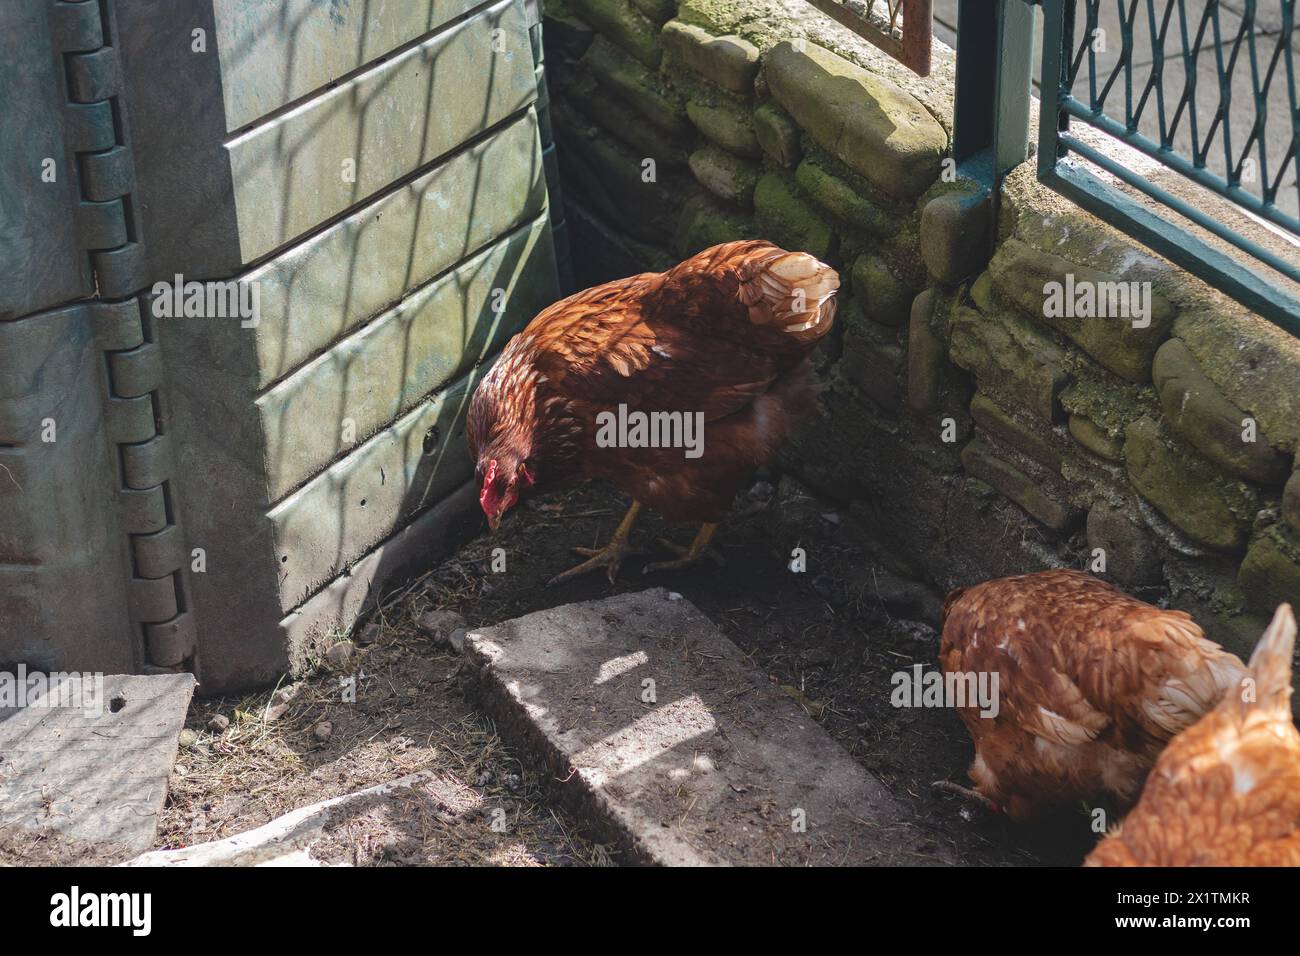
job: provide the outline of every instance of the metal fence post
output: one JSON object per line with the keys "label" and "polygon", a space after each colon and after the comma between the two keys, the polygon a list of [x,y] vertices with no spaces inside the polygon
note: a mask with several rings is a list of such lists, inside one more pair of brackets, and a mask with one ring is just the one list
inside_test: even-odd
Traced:
{"label": "metal fence post", "polygon": [[1000,178],[1027,158],[1031,85],[1034,44],[1034,19],[1032,7],[1023,0],[993,0],[990,10],[990,0],[960,0],[958,20],[958,52],[953,154],[961,174],[982,184],[995,204]]}

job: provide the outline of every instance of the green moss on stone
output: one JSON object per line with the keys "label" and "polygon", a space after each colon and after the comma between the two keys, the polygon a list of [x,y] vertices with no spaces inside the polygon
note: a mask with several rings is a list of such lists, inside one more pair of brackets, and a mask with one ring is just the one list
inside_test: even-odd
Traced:
{"label": "green moss on stone", "polygon": [[1121,439],[1128,424],[1145,415],[1158,416],[1158,407],[1154,390],[1149,386],[1139,386],[1118,380],[1090,362],[1081,359],[1070,363],[1073,382],[1061,395],[1062,406],[1071,414],[1088,418],[1112,439]]}
{"label": "green moss on stone", "polygon": [[1270,614],[1283,602],[1300,607],[1300,536],[1284,525],[1275,525],[1262,533],[1252,541],[1239,570],[1238,581],[1250,608],[1263,614]]}
{"label": "green moss on stone", "polygon": [[603,35],[650,69],[657,69],[662,55],[657,26],[626,0],[567,0],[572,8]]}
{"label": "green moss on stone", "polygon": [[662,40],[666,47],[692,69],[724,89],[746,96],[752,95],[755,76],[758,70],[759,52],[755,46],[741,37],[733,35],[715,35],[699,26],[672,19],[663,27]]}
{"label": "green moss on stone", "polygon": [[674,239],[674,248],[680,257],[685,258],[717,244],[743,239],[756,238],[758,234],[753,220],[739,210],[718,202],[702,192],[684,204]]}
{"label": "green moss on stone", "polygon": [[1253,315],[1201,311],[1180,315],[1174,326],[1174,334],[1185,343],[1205,375],[1221,389],[1224,395],[1240,409],[1256,418],[1261,428],[1279,448],[1292,454],[1300,449],[1300,341],[1283,330]]}
{"label": "green moss on stone", "polygon": [[[1112,301],[1110,291],[1128,296],[1134,284],[1127,277],[1111,274],[1033,248],[1013,238],[1001,244],[989,266],[998,294],[1024,314],[1061,332],[1109,370],[1131,382],[1149,382],[1152,357],[1174,323],[1175,311],[1170,301],[1151,292],[1148,315],[1142,318],[1126,313],[1118,296]],[[1097,303],[1088,315],[1070,314],[1078,303],[1077,297],[1094,293]],[[1068,302],[1070,289],[1076,290],[1075,300]],[[1084,313],[1090,311],[1085,301]]]}
{"label": "green moss on stone", "polygon": [[759,178],[754,195],[754,201],[757,212],[757,221],[766,237],[792,251],[805,251],[823,260],[834,260],[838,247],[837,237],[833,229],[815,209],[797,196],[784,177],[776,173],[768,173]]}
{"label": "green moss on stone", "polygon": [[765,60],[767,83],[773,97],[818,143],[887,194],[900,199],[915,197],[938,178],[940,160],[947,147],[947,134],[919,101],[887,79],[877,76],[815,44],[805,43],[801,51],[786,41],[773,48]]}
{"label": "green moss on stone", "polygon": [[1250,487],[1222,476],[1208,462],[1169,439],[1151,418],[1142,418],[1127,427],[1124,451],[1128,473],[1134,487],[1176,527],[1194,542],[1217,551],[1236,552],[1244,549],[1253,517],[1258,508],[1258,498]]}
{"label": "green moss on stone", "polygon": [[1167,421],[1175,431],[1215,465],[1243,478],[1266,484],[1280,484],[1290,475],[1290,457],[1272,448],[1256,422],[1251,440],[1247,441],[1247,416],[1204,374],[1184,342],[1175,338],[1165,342],[1158,351],[1153,366],[1153,378]]}
{"label": "green moss on stone", "polygon": [[719,97],[712,102],[693,98],[688,99],[686,108],[688,116],[701,133],[719,147],[746,158],[758,158],[762,155],[751,112],[733,101]]}
{"label": "green moss on stone", "polygon": [[1082,415],[1072,414],[1068,420],[1068,432],[1083,447],[1097,456],[1108,461],[1119,463],[1123,461],[1123,440],[1114,437],[1088,417]]}
{"label": "green moss on stone", "polygon": [[671,136],[689,136],[693,129],[686,115],[684,107],[676,93],[662,84],[656,75],[603,37],[596,37],[584,56],[583,61],[595,76],[604,83],[620,98],[644,117]]}
{"label": "green moss on stone", "polygon": [[909,318],[913,296],[911,292],[889,269],[883,259],[873,254],[862,254],[855,260],[851,275],[853,292],[859,300],[866,315],[875,322],[894,327],[903,325]]}
{"label": "green moss on stone", "polygon": [[887,236],[897,229],[896,221],[882,208],[867,198],[849,182],[837,176],[813,155],[807,155],[796,169],[796,180],[802,192],[828,214],[840,221],[864,230],[874,236]]}
{"label": "green moss on stone", "polygon": [[765,154],[777,165],[788,168],[794,166],[799,160],[801,153],[798,127],[783,111],[768,102],[758,107],[754,114],[754,125],[757,139]]}
{"label": "green moss on stone", "polygon": [[998,312],[986,315],[968,307],[960,307],[954,310],[950,336],[950,358],[954,363],[972,373],[987,393],[1006,397],[1006,404],[1021,406],[1044,421],[1053,421],[1059,416],[1058,397],[1069,380],[1065,354],[1050,338],[1033,327],[1027,320],[1008,312]]}

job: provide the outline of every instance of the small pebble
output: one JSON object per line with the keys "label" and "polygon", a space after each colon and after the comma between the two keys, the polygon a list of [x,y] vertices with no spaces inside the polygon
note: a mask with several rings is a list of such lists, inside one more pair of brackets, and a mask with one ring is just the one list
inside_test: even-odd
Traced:
{"label": "small pebble", "polygon": [[440,643],[445,643],[456,630],[463,628],[466,622],[462,615],[457,612],[448,609],[429,610],[421,615],[417,622],[418,629]]}
{"label": "small pebble", "polygon": [[355,653],[357,647],[350,641],[344,641],[330,647],[327,651],[325,656],[328,664],[335,669],[341,669],[351,660]]}
{"label": "small pebble", "polygon": [[324,720],[315,725],[313,729],[313,735],[315,739],[321,742],[326,742],[331,738],[333,731],[332,721]]}
{"label": "small pebble", "polygon": [[180,746],[186,748],[192,747],[198,741],[197,733],[189,728],[185,728],[179,733],[178,741]]}
{"label": "small pebble", "polygon": [[682,600],[683,596],[680,592],[669,592],[667,595],[667,599],[670,601],[677,601]]}
{"label": "small pebble", "polygon": [[230,719],[226,716],[222,714],[215,714],[209,721],[207,726],[210,731],[215,734],[221,734],[229,727]]}
{"label": "small pebble", "polygon": [[467,634],[467,628],[461,627],[451,632],[448,636],[446,642],[455,653],[463,653],[465,638]]}

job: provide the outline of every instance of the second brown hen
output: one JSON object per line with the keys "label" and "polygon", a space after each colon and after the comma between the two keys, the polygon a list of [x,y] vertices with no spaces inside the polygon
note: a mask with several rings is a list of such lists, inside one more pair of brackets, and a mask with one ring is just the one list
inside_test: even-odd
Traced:
{"label": "second brown hen", "polygon": [[1053,570],[985,582],[950,594],[945,606],[940,658],[945,674],[998,674],[997,716],[982,718],[976,705],[957,708],[975,744],[976,755],[969,771],[979,793],[1020,822],[1084,800],[1113,800],[1122,807],[1136,800],[1146,776],[1166,743],[1209,711],[1245,674],[1241,660],[1208,639],[1187,613],[1160,609],[1131,597],[1089,574],[1070,570]]}
{"label": "second brown hen", "polygon": [[1126,819],[1088,856],[1085,866],[1300,866],[1300,737],[1292,718],[1290,703],[1292,691],[1291,664],[1297,625],[1289,604],[1280,606],[1250,659],[1249,682],[1241,692],[1227,694],[1216,709],[1177,737],[1160,756],[1138,802]]}

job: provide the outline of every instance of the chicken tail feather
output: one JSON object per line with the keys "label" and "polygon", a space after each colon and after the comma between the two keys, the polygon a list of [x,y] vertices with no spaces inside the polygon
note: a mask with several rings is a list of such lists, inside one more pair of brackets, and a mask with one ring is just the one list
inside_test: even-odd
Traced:
{"label": "chicken tail feather", "polygon": [[1270,624],[1253,651],[1249,664],[1250,675],[1255,679],[1256,698],[1260,707],[1273,711],[1289,711],[1289,704],[1292,691],[1291,664],[1297,629],[1296,621],[1290,605],[1283,603],[1278,607]]}
{"label": "chicken tail feather", "polygon": [[804,339],[817,339],[826,333],[833,323],[836,308],[834,297],[840,285],[838,272],[808,253],[783,251],[772,247],[773,251],[768,255],[748,260],[740,270],[740,298],[749,308],[751,320],[757,325],[775,325]]}

